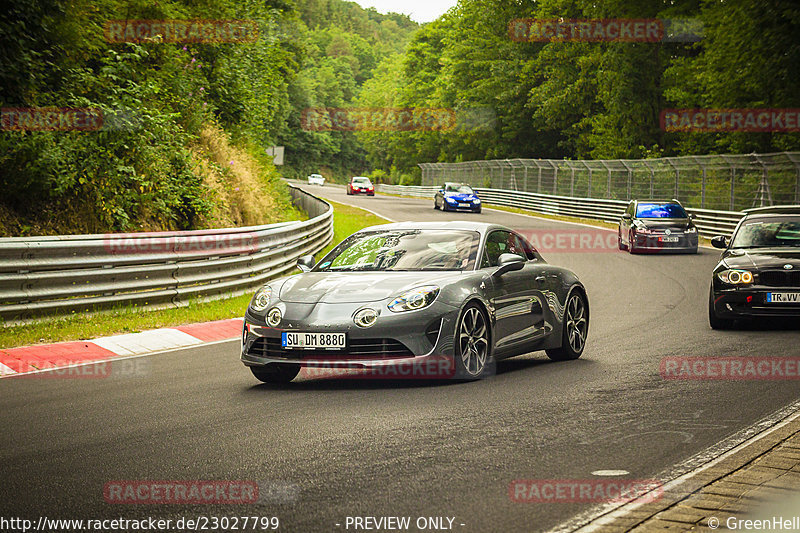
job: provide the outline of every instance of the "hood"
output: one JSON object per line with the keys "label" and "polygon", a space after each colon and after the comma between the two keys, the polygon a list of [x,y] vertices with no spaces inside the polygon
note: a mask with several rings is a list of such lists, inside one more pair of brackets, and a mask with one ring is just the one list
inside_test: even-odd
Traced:
{"label": "hood", "polygon": [[791,248],[790,249],[784,248],[770,248],[743,250],[736,249],[724,251],[722,258],[725,264],[730,268],[742,268],[768,270],[774,269],[783,270],[786,264],[792,265],[792,270],[800,270],[800,248]]}
{"label": "hood", "polygon": [[660,218],[656,219],[636,219],[636,222],[643,224],[649,229],[654,230],[672,229],[677,230],[686,230],[690,225],[691,220],[687,218]]}
{"label": "hood", "polygon": [[467,201],[477,198],[477,195],[469,193],[445,192],[444,195],[446,197],[455,199],[457,201]]}
{"label": "hood", "polygon": [[436,285],[440,287],[462,276],[462,272],[308,272],[287,279],[280,289],[280,299],[285,302],[294,303],[356,303],[380,301],[397,296],[406,291],[424,285]]}

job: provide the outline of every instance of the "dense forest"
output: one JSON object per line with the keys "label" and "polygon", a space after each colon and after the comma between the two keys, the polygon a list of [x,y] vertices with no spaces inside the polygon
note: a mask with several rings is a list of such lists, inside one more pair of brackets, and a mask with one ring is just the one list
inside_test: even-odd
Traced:
{"label": "dense forest", "polygon": [[[0,131],[0,232],[7,234],[119,231],[263,223],[294,215],[277,177],[301,177],[316,171],[337,182],[362,172],[384,181],[412,183],[419,179],[418,162],[505,158],[636,158],[672,155],[798,150],[800,133],[667,132],[659,126],[660,112],[672,108],[800,108],[800,8],[795,0],[611,0],[603,3],[586,0],[464,0],[434,22],[420,26],[404,15],[382,13],[340,0],[169,0],[156,2],[112,0],[9,0],[0,19],[0,105],[4,108],[85,108],[102,110],[104,126],[96,131]],[[526,19],[658,19],[692,27],[692,38],[665,38],[655,42],[544,42],[515,38],[509,29],[513,20]],[[173,42],[158,37],[119,43],[108,37],[109,20],[249,20],[258,30],[256,39],[227,42]],[[455,118],[449,127],[329,132],[303,126],[303,112],[319,108],[447,110]],[[275,145],[285,146],[285,166],[276,170],[265,148]]]}

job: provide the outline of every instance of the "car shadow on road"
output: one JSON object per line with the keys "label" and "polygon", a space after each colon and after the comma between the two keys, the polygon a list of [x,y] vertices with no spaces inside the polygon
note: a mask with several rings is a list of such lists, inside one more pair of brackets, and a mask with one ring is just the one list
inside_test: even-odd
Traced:
{"label": "car shadow on road", "polygon": [[800,321],[795,317],[778,317],[776,318],[760,318],[753,320],[737,321],[731,331],[785,331],[800,330]]}

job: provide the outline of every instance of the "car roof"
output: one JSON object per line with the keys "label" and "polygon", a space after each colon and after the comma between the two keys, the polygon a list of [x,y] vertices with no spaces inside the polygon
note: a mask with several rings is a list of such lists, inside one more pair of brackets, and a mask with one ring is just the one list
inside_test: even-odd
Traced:
{"label": "car roof", "polygon": [[468,221],[426,222],[410,222],[399,222],[373,226],[365,228],[359,231],[394,230],[420,229],[422,230],[457,230],[476,231],[483,234],[495,230],[501,230],[514,231],[509,228],[498,224]]}
{"label": "car roof", "polygon": [[772,206],[746,209],[743,212],[747,213],[748,217],[756,215],[794,214],[800,214],[800,205],[780,205],[776,206]]}
{"label": "car roof", "polygon": [[659,199],[651,200],[644,200],[634,199],[633,201],[637,203],[660,204],[672,204],[683,205],[679,201],[675,199],[665,200],[657,200]]}

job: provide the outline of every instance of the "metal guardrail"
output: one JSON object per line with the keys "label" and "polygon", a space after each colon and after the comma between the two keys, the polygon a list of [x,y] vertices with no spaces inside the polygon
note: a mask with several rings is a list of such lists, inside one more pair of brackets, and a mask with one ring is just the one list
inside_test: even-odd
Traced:
{"label": "metal guardrail", "polygon": [[[628,201],[549,195],[510,190],[479,188],[473,188],[484,203],[525,209],[546,214],[579,217],[613,223],[617,223],[628,204]],[[687,211],[696,216],[695,222],[700,235],[707,237],[722,234],[730,234],[744,215],[743,212],[697,209],[686,207]],[[433,199],[437,186],[406,186],[381,184],[376,186],[378,192]]]}
{"label": "metal guardrail", "polygon": [[310,220],[239,228],[192,231],[22,238],[0,238],[0,319],[18,321],[45,315],[55,315],[120,306],[152,307],[186,305],[190,299],[208,300],[245,293],[269,279],[292,269],[301,255],[317,253],[333,239],[333,209],[327,202],[290,185],[290,192],[296,206],[308,213]]}

